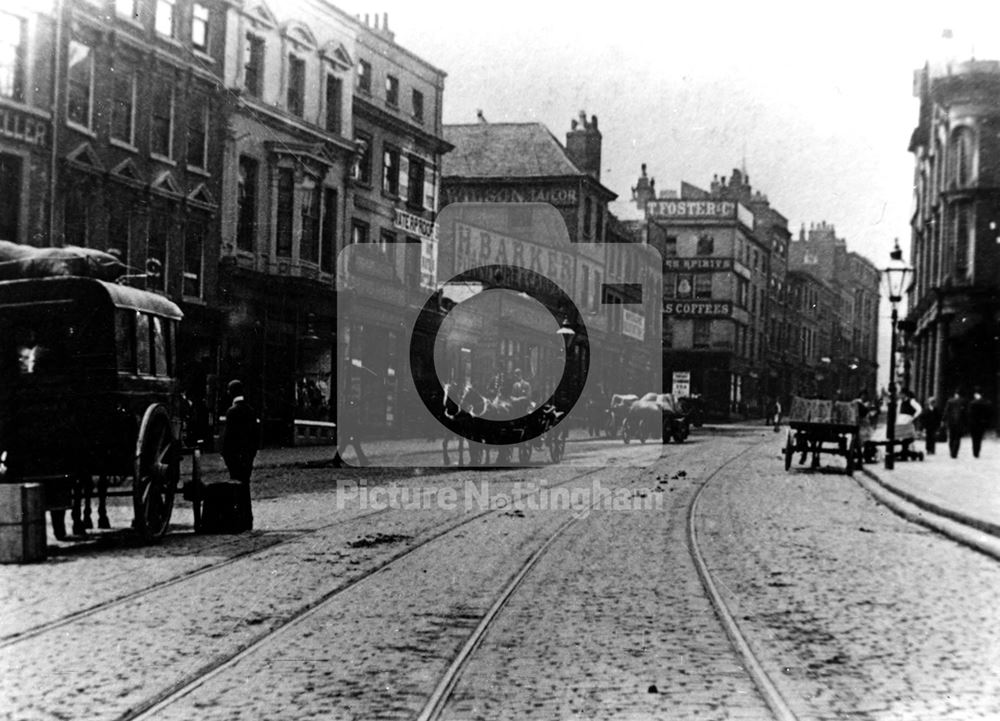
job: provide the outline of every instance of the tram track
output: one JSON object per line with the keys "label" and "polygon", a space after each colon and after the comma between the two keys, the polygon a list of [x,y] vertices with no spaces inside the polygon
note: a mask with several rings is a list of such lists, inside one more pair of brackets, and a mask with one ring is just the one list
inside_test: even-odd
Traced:
{"label": "tram track", "polygon": [[[242,551],[210,564],[196,568],[156,582],[122,595],[93,604],[51,620],[24,629],[0,636],[0,650],[24,642],[106,611],[141,599],[169,588],[274,550],[282,546],[345,524],[362,522],[387,513],[392,509],[388,507],[340,519],[316,527],[285,534],[281,539]],[[512,475],[514,471],[504,474],[501,478]]]}
{"label": "tram track", "polygon": [[[698,545],[695,521],[698,501],[703,491],[716,476],[755,447],[751,445],[719,466],[706,477],[690,502],[686,512],[689,549],[706,592],[736,652],[745,662],[748,674],[777,721],[798,721],[796,717],[764,670],[716,588],[710,572]],[[440,679],[417,717],[417,721],[437,721],[442,718],[449,700],[465,669],[504,608],[524,582],[529,573],[560,537],[583,518],[583,514],[576,514],[561,525],[543,541],[514,574],[469,636]],[[598,498],[591,504],[591,508],[602,499]]]}
{"label": "tram track", "polygon": [[[218,656],[151,697],[117,717],[116,721],[133,721],[155,718],[156,714],[192,693],[263,647],[279,640],[345,594],[366,581],[389,570],[396,564],[432,543],[489,515],[505,512],[506,506],[500,508],[488,508],[477,513],[468,514],[457,522],[440,525],[424,531],[429,533],[418,541],[400,550],[358,575],[350,578],[306,604],[284,618],[280,623],[242,644],[238,649]],[[591,468],[566,479],[548,484],[548,488],[559,487],[600,472],[604,468]],[[537,559],[544,554],[536,551]]]}

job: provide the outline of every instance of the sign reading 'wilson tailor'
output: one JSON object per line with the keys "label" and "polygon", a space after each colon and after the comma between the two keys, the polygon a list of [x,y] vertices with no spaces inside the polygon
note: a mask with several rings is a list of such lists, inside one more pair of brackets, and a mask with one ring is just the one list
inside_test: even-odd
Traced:
{"label": "sign reading 'wilson tailor'", "polygon": [[470,203],[493,203],[497,202],[514,203],[544,202],[556,206],[572,206],[578,203],[576,187],[562,186],[547,187],[543,186],[531,186],[509,187],[499,187],[474,187],[446,188],[442,190],[445,203],[465,202]]}
{"label": "sign reading 'wilson tailor'", "polygon": [[663,306],[664,314],[676,316],[721,317],[730,317],[732,313],[732,302],[706,301],[666,301]]}

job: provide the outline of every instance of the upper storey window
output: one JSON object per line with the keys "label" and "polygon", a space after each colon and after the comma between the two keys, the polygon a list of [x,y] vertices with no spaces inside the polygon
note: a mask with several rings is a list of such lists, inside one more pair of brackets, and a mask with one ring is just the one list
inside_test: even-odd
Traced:
{"label": "upper storey window", "polygon": [[157,0],[156,4],[155,25],[156,32],[165,37],[172,38],[175,36],[175,0]]}
{"label": "upper storey window", "polygon": [[290,113],[300,116],[304,115],[305,70],[305,62],[293,54],[289,54],[289,63],[287,97],[287,108]]}
{"label": "upper storey window", "polygon": [[386,75],[386,100],[387,104],[394,107],[398,106],[399,98],[399,81],[397,77],[390,75]]}
{"label": "upper storey window", "polygon": [[973,130],[967,127],[960,127],[953,132],[951,142],[951,153],[953,177],[955,187],[965,187],[973,181],[974,141]]}
{"label": "upper storey window", "polygon": [[244,79],[244,86],[247,93],[252,96],[260,97],[262,88],[262,81],[264,70],[264,40],[256,35],[248,34],[245,52]]}
{"label": "upper storey window", "polygon": [[72,40],[69,47],[69,59],[67,116],[68,120],[77,125],[87,128],[91,126],[93,79],[93,56],[92,49],[84,43]]}
{"label": "upper storey window", "polygon": [[193,48],[206,53],[208,49],[209,23],[209,10],[207,6],[196,2],[192,7],[191,36]]}
{"label": "upper storey window", "polygon": [[362,59],[358,61],[357,72],[357,77],[358,89],[366,93],[371,93],[371,77],[372,71],[370,63],[367,61]]}
{"label": "upper storey window", "polygon": [[6,12],[0,12],[0,95],[19,101],[23,101],[24,81],[25,21]]}

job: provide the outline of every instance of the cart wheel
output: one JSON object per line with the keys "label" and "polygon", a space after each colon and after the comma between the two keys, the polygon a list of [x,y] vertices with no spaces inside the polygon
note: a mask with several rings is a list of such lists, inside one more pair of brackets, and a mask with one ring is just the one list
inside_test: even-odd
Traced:
{"label": "cart wheel", "polygon": [[687,421],[682,421],[678,425],[673,434],[673,438],[676,443],[683,443],[689,435],[690,429]]}
{"label": "cart wheel", "polygon": [[563,458],[565,451],[565,437],[557,433],[551,440],[549,444],[549,449],[552,462],[558,462]]}
{"label": "cart wheel", "polygon": [[136,448],[135,473],[133,485],[134,528],[147,541],[163,536],[168,526],[172,510],[174,495],[178,483],[180,459],[168,412],[159,404],[148,407],[141,422]]}
{"label": "cart wheel", "polygon": [[790,470],[795,449],[795,445],[793,439],[792,432],[788,431],[786,438],[786,444],[784,450],[784,457],[785,469],[786,471]]}
{"label": "cart wheel", "polygon": [[520,463],[525,464],[530,462],[532,455],[532,442],[528,442],[518,445],[518,459]]}

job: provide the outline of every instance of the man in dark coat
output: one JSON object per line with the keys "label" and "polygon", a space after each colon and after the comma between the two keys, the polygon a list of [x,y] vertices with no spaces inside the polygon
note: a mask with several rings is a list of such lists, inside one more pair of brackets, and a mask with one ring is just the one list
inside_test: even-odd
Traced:
{"label": "man in dark coat", "polygon": [[942,419],[942,412],[935,397],[929,397],[923,411],[920,417],[922,426],[924,430],[926,450],[927,454],[931,455],[935,454],[936,443],[938,434]]}
{"label": "man in dark coat", "polygon": [[240,508],[240,526],[247,530],[252,530],[253,522],[250,491],[250,483],[254,460],[259,446],[259,422],[255,410],[245,399],[243,385],[240,380],[233,380],[228,385],[228,391],[232,404],[227,412],[221,451],[231,478],[241,483]]}
{"label": "man in dark coat", "polygon": [[973,397],[969,405],[969,428],[974,458],[979,456],[983,437],[992,420],[992,407],[990,403],[982,394],[982,389],[977,386],[974,391]]}
{"label": "man in dark coat", "polygon": [[961,440],[967,421],[967,408],[965,400],[957,388],[953,395],[946,403],[944,411],[944,420],[947,426],[949,450],[952,458],[957,458]]}

